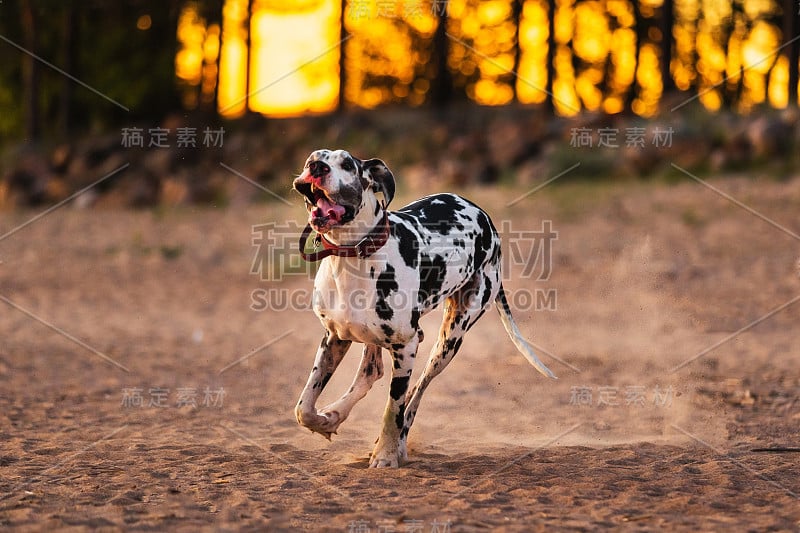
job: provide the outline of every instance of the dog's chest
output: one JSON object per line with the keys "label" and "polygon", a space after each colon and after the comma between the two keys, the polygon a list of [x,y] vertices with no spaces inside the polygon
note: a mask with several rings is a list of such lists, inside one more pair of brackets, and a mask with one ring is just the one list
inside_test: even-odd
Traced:
{"label": "dog's chest", "polygon": [[328,260],[322,264],[316,276],[313,306],[315,312],[327,329],[334,332],[339,338],[374,344],[379,340],[375,326],[376,320],[375,308],[377,301],[375,282],[368,269],[364,269],[354,261]]}
{"label": "dog's chest", "polygon": [[[342,339],[383,346],[406,342],[417,333],[412,325],[411,314],[416,302],[418,279],[408,280],[407,268],[395,265],[393,261],[328,258],[320,267],[316,277],[313,304],[314,311],[326,328]],[[410,280],[414,286],[413,291],[409,284]]]}

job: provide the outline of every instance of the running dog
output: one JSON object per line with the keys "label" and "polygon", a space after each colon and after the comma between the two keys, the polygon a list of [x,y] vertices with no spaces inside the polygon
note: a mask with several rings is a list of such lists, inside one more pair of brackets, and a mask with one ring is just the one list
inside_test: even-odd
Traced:
{"label": "running dog", "polygon": [[[308,261],[322,261],[316,275],[313,308],[326,331],[315,357],[313,367],[295,410],[298,423],[329,439],[383,373],[381,348],[392,353],[390,392],[380,436],[371,455],[370,467],[397,467],[407,460],[407,438],[424,392],[434,377],[443,371],[459,350],[464,336],[493,302],[514,345],[539,372],[553,379],[554,375],[537,357],[515,324],[501,280],[501,240],[489,216],[475,204],[455,194],[432,194],[391,213],[387,208],[395,193],[394,176],[380,159],[359,160],[343,150],[317,150],[308,157],[302,173],[293,181],[293,188],[304,197],[310,220],[300,239],[300,251]],[[360,366],[349,392],[318,412],[315,403],[353,341],[365,344]],[[409,389],[416,353],[423,336],[418,319],[444,302],[444,318],[438,337],[420,379]],[[305,252],[307,240],[315,231],[318,251]]]}

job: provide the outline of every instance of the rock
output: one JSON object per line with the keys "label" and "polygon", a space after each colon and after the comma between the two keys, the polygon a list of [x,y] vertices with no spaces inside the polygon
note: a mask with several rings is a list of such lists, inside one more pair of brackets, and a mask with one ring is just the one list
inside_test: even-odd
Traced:
{"label": "rock", "polygon": [[7,184],[7,190],[6,195],[11,203],[16,204],[30,206],[40,205],[50,200],[48,196],[48,184],[54,177],[49,165],[37,154],[32,151],[26,151],[17,158],[13,168],[3,177],[3,182]]}
{"label": "rock", "polygon": [[642,146],[627,146],[623,145],[620,149],[622,154],[621,162],[622,170],[626,175],[639,177],[646,176],[654,172],[662,163],[667,149],[663,147],[656,147],[652,143],[646,143]]}
{"label": "rock", "polygon": [[240,179],[230,175],[224,175],[220,172],[215,170],[210,172],[200,167],[185,170],[187,178],[186,182],[189,188],[189,193],[188,202],[213,205],[218,205],[226,203],[229,199],[228,192],[228,185],[232,179]]}
{"label": "rock", "polygon": [[524,123],[517,120],[503,119],[491,124],[487,133],[489,158],[491,162],[501,168],[514,167],[534,155],[538,150],[537,143],[531,140],[526,133]]}
{"label": "rock", "polygon": [[50,163],[52,170],[60,174],[65,173],[72,158],[73,154],[73,148],[68,144],[62,144],[55,148],[51,154]]}
{"label": "rock", "polygon": [[682,136],[676,136],[673,141],[672,149],[670,153],[674,163],[679,166],[690,171],[706,164],[711,150],[711,145],[709,140],[700,136],[696,137]]}
{"label": "rock", "polygon": [[470,172],[468,166],[462,161],[452,158],[443,159],[439,164],[437,175],[443,184],[448,186],[453,185],[458,186],[462,186],[474,180],[470,180]]}
{"label": "rock", "polygon": [[524,163],[516,170],[516,181],[520,184],[528,186],[543,182],[550,174],[551,170],[551,166],[547,160],[547,158],[539,158],[541,159],[531,160]]}
{"label": "rock", "polygon": [[751,162],[753,155],[753,147],[749,139],[748,133],[740,126],[736,126],[731,124],[730,129],[722,134],[722,145],[714,149],[709,156],[709,166],[712,171],[719,171],[735,169]]}
{"label": "rock", "polygon": [[760,116],[753,121],[747,129],[747,138],[752,147],[754,156],[760,158],[782,155],[789,151],[793,134],[794,125],[783,121],[779,116]]}

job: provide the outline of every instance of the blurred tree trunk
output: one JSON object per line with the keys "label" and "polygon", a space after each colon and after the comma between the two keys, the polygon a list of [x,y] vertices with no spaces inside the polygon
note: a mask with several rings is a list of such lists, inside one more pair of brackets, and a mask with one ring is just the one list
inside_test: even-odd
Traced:
{"label": "blurred tree trunk", "polygon": [[524,0],[513,0],[512,5],[512,18],[515,29],[515,47],[513,69],[512,71],[514,76],[511,82],[512,84],[514,99],[518,101],[517,88],[519,81],[519,71],[521,55],[521,49],[520,28]]}
{"label": "blurred tree trunk", "polygon": [[245,39],[245,44],[246,56],[245,63],[246,67],[245,80],[245,104],[244,117],[251,114],[250,106],[251,82],[251,61],[252,53],[251,49],[252,45],[252,41],[251,37],[253,5],[254,0],[248,0],[247,5],[247,9],[245,21],[245,30],[246,34]]}
{"label": "blurred tree trunk", "polygon": [[[201,15],[207,22],[207,29],[214,25],[218,25],[219,29],[219,46],[215,65],[216,71],[213,92],[207,95],[203,94],[202,89],[200,89],[200,108],[203,113],[209,116],[213,116],[216,112],[218,106],[217,101],[219,89],[220,75],[220,68],[219,70],[222,32],[224,0],[208,0],[201,5]],[[209,68],[204,59],[203,70]]]}
{"label": "blurred tree trunk", "polygon": [[[733,2],[731,5],[731,16],[722,21],[716,30],[720,36],[720,43],[724,51],[731,49],[731,42],[734,37],[736,27],[740,24],[744,27],[746,32],[751,31],[752,27],[744,10],[744,5],[740,2]],[[742,99],[742,95],[744,90],[744,68],[740,64],[740,69],[735,87],[731,82],[732,75],[728,73],[728,77],[725,81],[724,85],[719,85],[719,89],[723,107],[731,109],[740,104]]]}
{"label": "blurred tree trunk", "polygon": [[[61,20],[61,39],[62,69],[66,72],[77,75],[75,71],[76,66],[77,50],[76,46],[78,26],[75,8],[72,2],[66,2],[63,10]],[[59,126],[60,134],[63,138],[67,138],[72,126],[72,112],[74,89],[73,81],[63,75],[61,79],[61,88],[59,106]]]}
{"label": "blurred tree trunk", "polygon": [[[774,69],[782,55],[778,53],[774,53],[771,60],[770,65],[764,75],[764,101],[769,103],[769,98],[771,82],[771,79]],[[789,94],[789,105],[791,105],[791,94]]]}
{"label": "blurred tree trunk", "polygon": [[555,50],[556,46],[555,31],[556,0],[548,0],[548,30],[546,64],[547,75],[546,88],[546,108],[553,115],[555,111],[555,105],[553,92],[554,84],[554,79],[556,74],[555,67]]}
{"label": "blurred tree trunk", "polygon": [[39,66],[36,60],[31,54],[36,54],[36,43],[38,37],[35,12],[30,0],[21,0],[20,7],[20,13],[24,46],[29,53],[22,54],[24,135],[28,143],[37,141],[40,136],[40,108],[39,103],[40,75]]}
{"label": "blurred tree trunk", "polygon": [[448,11],[446,3],[438,2],[434,2],[438,23],[433,39],[434,53],[434,59],[436,67],[435,77],[432,83],[431,94],[431,100],[434,106],[439,107],[443,107],[452,101],[453,92],[452,77],[450,73],[448,64],[449,50],[449,38],[447,34],[448,18]]}
{"label": "blurred tree trunk", "polygon": [[635,50],[634,51],[634,77],[628,89],[625,104],[625,109],[632,109],[632,105],[638,93],[637,88],[637,82],[636,75],[638,71],[641,51],[641,45],[646,34],[645,24],[639,6],[639,0],[631,0],[631,5],[634,15]]}
{"label": "blurred tree trunk", "polygon": [[660,31],[661,31],[661,74],[663,87],[662,94],[666,94],[673,91],[675,87],[671,74],[671,65],[673,41],[674,13],[674,7],[673,0],[663,0]]}
{"label": "blurred tree trunk", "polygon": [[341,112],[345,110],[346,106],[346,99],[345,95],[347,78],[346,73],[346,41],[348,38],[348,34],[346,26],[346,14],[347,0],[341,0],[340,25],[340,48],[339,63],[338,67],[339,71],[339,92],[337,109]]}
{"label": "blurred tree trunk", "polygon": [[786,42],[790,41],[788,57],[789,61],[788,92],[788,105],[797,107],[800,99],[798,95],[799,70],[798,63],[800,60],[800,8],[795,0],[784,0],[784,39]]}

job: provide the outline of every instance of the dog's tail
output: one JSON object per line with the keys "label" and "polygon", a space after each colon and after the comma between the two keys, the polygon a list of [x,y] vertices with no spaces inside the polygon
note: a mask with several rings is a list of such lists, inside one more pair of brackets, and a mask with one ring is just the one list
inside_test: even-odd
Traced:
{"label": "dog's tail", "polygon": [[503,324],[513,343],[522,354],[539,372],[548,377],[558,379],[538,358],[529,343],[523,337],[512,315],[504,289],[501,283],[499,292],[495,300],[495,303],[501,318]]}

